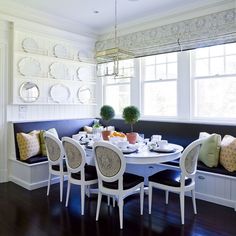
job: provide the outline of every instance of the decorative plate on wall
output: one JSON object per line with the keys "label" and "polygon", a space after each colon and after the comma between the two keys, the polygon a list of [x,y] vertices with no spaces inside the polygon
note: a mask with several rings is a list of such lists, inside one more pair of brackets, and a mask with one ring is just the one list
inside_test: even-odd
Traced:
{"label": "decorative plate on wall", "polygon": [[40,95],[40,92],[38,87],[35,83],[29,82],[24,82],[20,87],[19,94],[20,92],[20,97],[23,101],[27,103],[31,103],[37,101]]}
{"label": "decorative plate on wall", "polygon": [[50,95],[53,101],[59,103],[64,103],[68,102],[69,99],[71,94],[69,88],[63,84],[56,84],[52,86],[50,90]]}
{"label": "decorative plate on wall", "polygon": [[30,38],[25,38],[22,42],[22,47],[25,52],[34,52],[39,50],[39,47],[37,43],[34,39]]}
{"label": "decorative plate on wall", "polygon": [[82,81],[87,80],[88,80],[90,76],[90,72],[88,68],[84,67],[81,67],[77,69],[77,78],[80,80],[84,80]]}
{"label": "decorative plate on wall", "polygon": [[40,76],[41,68],[40,64],[36,59],[28,57],[21,59],[18,64],[18,68],[20,73],[25,76]]}
{"label": "decorative plate on wall", "polygon": [[58,62],[51,64],[49,70],[50,75],[54,78],[57,79],[69,79],[68,73],[68,69],[67,66],[61,63],[56,63]]}
{"label": "decorative plate on wall", "polygon": [[90,102],[92,97],[92,93],[90,89],[90,88],[87,87],[87,86],[83,86],[79,88],[77,95],[78,96],[78,100],[82,103],[86,103]]}
{"label": "decorative plate on wall", "polygon": [[93,61],[93,53],[88,50],[81,50],[83,49],[79,50],[78,54],[78,58],[81,62],[86,61],[84,62]]}
{"label": "decorative plate on wall", "polygon": [[68,58],[68,52],[66,48],[62,45],[60,44],[58,44],[54,46],[53,51],[54,52],[54,56],[60,58]]}

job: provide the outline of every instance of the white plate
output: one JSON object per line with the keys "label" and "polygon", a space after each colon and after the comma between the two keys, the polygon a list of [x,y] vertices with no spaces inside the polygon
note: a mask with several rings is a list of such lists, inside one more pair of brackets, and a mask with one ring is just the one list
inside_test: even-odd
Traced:
{"label": "white plate", "polygon": [[28,57],[20,60],[18,64],[19,71],[22,75],[27,76],[39,76],[41,71],[41,67],[39,62],[36,59]]}
{"label": "white plate", "polygon": [[79,50],[78,55],[78,59],[81,61],[92,61],[93,60],[93,56],[92,52],[91,52],[88,50],[81,50],[83,49]]}
{"label": "white plate", "polygon": [[62,103],[64,102],[68,102],[69,99],[71,94],[70,93],[70,89],[66,86],[62,84],[55,84],[57,85],[53,85],[50,90],[50,95],[54,102]]}
{"label": "white plate", "polygon": [[77,70],[77,76],[79,80],[84,80],[89,79],[90,75],[90,72],[88,68],[84,67],[79,67]]}
{"label": "white plate", "polygon": [[137,151],[137,148],[135,147],[128,147],[130,148],[121,149],[124,154],[126,154],[133,153]]}
{"label": "white plate", "polygon": [[173,152],[175,150],[172,146],[168,145],[167,146],[163,148],[157,147],[156,147],[151,150],[158,152],[164,152],[168,153],[169,152]]}
{"label": "white plate", "polygon": [[49,72],[52,77],[56,79],[66,79],[70,78],[68,76],[68,68],[64,64],[56,62],[57,63],[54,63],[50,65],[50,69]]}
{"label": "white plate", "polygon": [[59,44],[55,45],[53,49],[55,57],[62,58],[68,58],[68,54],[67,50],[63,45]]}
{"label": "white plate", "polygon": [[78,100],[82,103],[87,103],[91,100],[92,96],[92,92],[91,92],[90,88],[87,87],[87,86],[83,86],[79,88],[77,96],[78,96]]}
{"label": "white plate", "polygon": [[25,52],[31,52],[38,51],[39,49],[38,45],[34,39],[30,38],[25,38],[22,42],[22,47]]}

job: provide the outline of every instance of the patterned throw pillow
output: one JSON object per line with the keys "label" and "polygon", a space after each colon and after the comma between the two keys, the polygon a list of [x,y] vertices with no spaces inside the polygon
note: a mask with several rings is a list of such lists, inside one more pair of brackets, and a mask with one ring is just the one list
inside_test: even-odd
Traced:
{"label": "patterned throw pillow", "polygon": [[[40,144],[41,152],[43,156],[47,156],[46,146],[44,140],[43,136],[46,131],[45,131],[46,130],[41,130],[40,133]],[[59,138],[57,131],[55,128],[52,128],[48,130],[47,131],[48,132],[52,134],[56,137]]]}
{"label": "patterned throw pillow", "polygon": [[201,132],[199,136],[199,138],[206,138],[203,143],[200,150],[199,156],[199,160],[209,167],[217,167],[219,162],[219,158],[221,141],[221,136],[218,134],[209,134],[205,132]]}
{"label": "patterned throw pillow", "polygon": [[37,155],[40,154],[40,142],[39,135],[40,131],[38,131],[34,130],[27,134],[25,133],[17,133],[17,140],[20,156],[20,160],[24,161],[25,160],[29,159],[29,158]]}
{"label": "patterned throw pillow", "polygon": [[225,135],[221,143],[220,161],[221,165],[227,170],[231,172],[236,171],[236,138],[230,135]]}

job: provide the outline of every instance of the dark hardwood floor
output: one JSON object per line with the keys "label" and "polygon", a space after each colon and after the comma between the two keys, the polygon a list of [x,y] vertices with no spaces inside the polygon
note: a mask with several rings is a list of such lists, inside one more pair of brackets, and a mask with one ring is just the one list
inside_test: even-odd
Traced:
{"label": "dark hardwood floor", "polygon": [[[68,208],[64,207],[64,203],[59,203],[59,184],[51,186],[50,196],[46,197],[46,187],[32,191],[26,190],[12,183],[0,184],[0,235],[3,236],[22,236],[67,235],[79,235],[77,236],[89,235],[110,236],[117,235],[121,236],[126,235],[148,236],[155,235],[169,235],[173,236],[178,235],[191,235],[202,236],[208,235],[213,236],[236,235],[236,213],[233,209],[199,200],[197,200],[197,205],[198,213],[195,217],[193,213],[191,198],[186,197],[185,217],[185,226],[180,225],[180,217],[179,200],[178,195],[170,193],[169,205],[165,205],[164,200],[164,192],[158,191],[154,191],[152,216],[148,214],[148,200],[145,195],[144,211],[144,215],[140,217],[139,204],[139,195],[129,196],[125,202],[124,209],[124,229],[120,231],[119,226],[118,210],[117,207],[107,206],[105,196],[101,207],[100,218],[98,222],[95,221],[96,205],[97,196],[93,195],[90,199],[86,198],[85,215],[81,217],[80,210],[80,194],[79,187],[72,186],[71,196]],[[64,185],[64,198],[66,193],[66,184]]]}

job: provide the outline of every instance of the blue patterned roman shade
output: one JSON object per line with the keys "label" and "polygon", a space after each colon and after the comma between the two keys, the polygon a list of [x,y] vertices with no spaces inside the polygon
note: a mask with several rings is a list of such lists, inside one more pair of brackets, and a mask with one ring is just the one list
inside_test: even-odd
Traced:
{"label": "blue patterned roman shade", "polygon": [[[236,42],[236,10],[235,8],[216,13],[170,24],[128,34],[118,37],[118,43],[120,48],[128,50],[135,53],[136,57],[151,55],[183,50],[187,50],[202,47],[210,46],[227,43]],[[114,39],[107,39],[109,40],[98,41],[96,44],[96,51],[114,47]]]}

